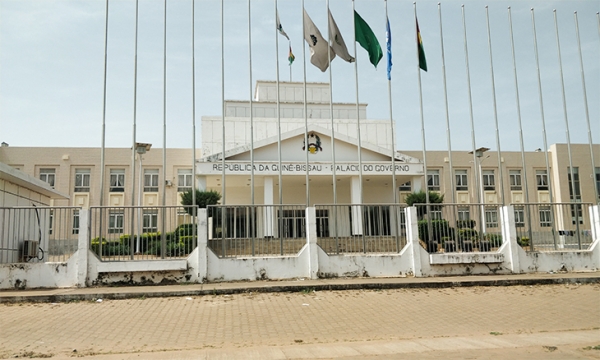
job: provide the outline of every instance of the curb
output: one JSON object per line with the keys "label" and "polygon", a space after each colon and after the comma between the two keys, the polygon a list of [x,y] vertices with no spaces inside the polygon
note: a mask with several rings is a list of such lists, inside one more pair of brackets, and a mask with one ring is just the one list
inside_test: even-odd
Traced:
{"label": "curb", "polygon": [[576,284],[600,284],[600,276],[597,277],[573,277],[526,279],[481,280],[447,281],[442,280],[424,282],[370,283],[330,284],[296,285],[277,285],[258,287],[244,287],[221,289],[216,288],[210,289],[164,291],[132,292],[125,291],[121,292],[117,291],[110,293],[63,294],[0,296],[0,304],[29,302],[38,303],[54,303],[76,301],[94,301],[98,299],[115,300],[147,298],[174,297],[193,296],[226,295],[249,293],[273,293],[288,292],[321,291],[368,290],[395,289],[425,289],[465,287],[520,286]]}

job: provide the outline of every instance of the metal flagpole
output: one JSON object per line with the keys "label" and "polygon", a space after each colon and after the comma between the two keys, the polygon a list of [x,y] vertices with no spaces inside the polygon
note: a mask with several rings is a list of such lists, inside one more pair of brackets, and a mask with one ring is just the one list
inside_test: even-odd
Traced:
{"label": "metal flagpole", "polygon": [[[226,113],[225,98],[225,86],[224,71],[225,73],[224,64],[224,0],[221,0],[221,66],[222,74],[221,72],[222,90],[222,147],[222,177],[221,181],[222,185],[222,205],[226,205],[226,196],[225,155],[225,137],[226,133],[225,120]],[[225,220],[226,219],[222,218],[223,226],[225,225]]]}
{"label": "metal flagpole", "polygon": [[[192,32],[191,36],[192,46],[192,146],[193,151],[192,158],[192,206],[193,204],[192,213],[192,223],[197,222],[196,191],[196,120],[195,116],[196,114],[195,107],[196,103],[195,82],[195,0],[191,0],[192,4],[192,24],[191,28]],[[192,226],[192,235],[194,239],[196,238],[196,234],[197,226]],[[193,246],[197,246],[197,241],[195,240]]]}
{"label": "metal flagpole", "polygon": [[443,36],[442,24],[441,3],[438,2],[438,9],[440,29],[441,52],[442,62],[442,69],[444,92],[444,99],[446,119],[446,123],[447,143],[448,147],[449,167],[449,174],[451,190],[452,198],[452,203],[456,203],[456,196],[454,176],[453,171],[452,152],[450,126],[449,113],[449,109],[447,91],[447,89],[445,59]]}
{"label": "metal flagpole", "polygon": [[250,142],[251,176],[251,203],[253,206],[255,202],[254,195],[254,141],[253,110],[253,99],[252,76],[252,61],[251,38],[251,0],[248,0],[248,45],[249,67],[249,91],[250,99],[249,103],[250,111]]}
{"label": "metal flagpole", "polygon": [[[254,141],[253,106],[252,76],[252,62],[251,31],[251,0],[248,0],[248,45],[249,67],[249,93],[250,97],[249,101],[250,111],[250,149],[251,171],[251,205],[255,205],[255,194],[254,189],[255,185],[254,170]],[[254,234],[255,226],[255,208],[251,207],[251,217],[250,231],[252,254],[254,257],[255,253],[255,238]]]}
{"label": "metal flagpole", "polygon": [[[427,212],[429,215],[429,202],[430,202],[428,185],[427,176],[427,167],[426,144],[425,129],[424,120],[423,101],[422,92],[421,73],[419,51],[419,35],[417,15],[416,2],[413,2],[414,13],[415,21],[415,31],[417,46],[416,56],[417,58],[418,82],[419,94],[420,116],[422,141],[423,167],[424,184],[426,199],[426,206]],[[428,242],[430,242],[432,236],[431,221],[428,221]]]}
{"label": "metal flagpole", "polygon": [[166,254],[166,218],[165,220],[166,212],[165,208],[166,204],[166,149],[166,133],[167,129],[166,122],[166,109],[167,105],[166,98],[166,89],[167,85],[166,74],[166,49],[167,41],[166,43],[167,7],[167,1],[164,0],[164,18],[163,41],[163,113],[163,166],[162,171],[163,179],[161,189],[162,187],[162,205],[163,205],[161,217],[162,228],[161,235],[161,258],[164,258]]}
{"label": "metal flagpole", "polygon": [[[336,242],[336,253],[339,253],[339,241],[337,227],[337,187],[336,164],[335,139],[335,126],[333,114],[333,106],[332,83],[332,75],[331,52],[331,25],[329,20],[328,22],[328,57],[329,65],[328,69],[329,77],[329,89],[330,101],[329,105],[331,124],[331,132],[332,172],[332,176],[333,180],[332,183],[334,211],[333,220],[334,218],[334,231]],[[326,6],[329,17],[329,0],[326,0]]]}
{"label": "metal flagpole", "polygon": [[[100,186],[100,206],[103,206],[104,201],[105,165],[105,148],[106,110],[107,76],[107,63],[108,19],[108,15],[109,5],[108,0],[106,0],[105,30],[104,49],[104,67],[103,90],[103,100],[102,123],[101,153]],[[100,237],[102,237],[102,217],[103,211],[101,208],[100,215]],[[102,244],[99,249],[102,250]],[[100,244],[103,242],[100,240]]]}
{"label": "metal flagpole", "polygon": [[[304,145],[304,149],[306,157],[305,165],[306,167],[306,206],[308,207],[310,204],[310,198],[309,175],[308,138],[308,126],[307,103],[306,75],[306,70],[305,41],[303,41],[303,64],[304,68],[303,75],[303,88],[304,116],[305,124]],[[301,5],[302,5],[303,25],[302,29],[303,31],[303,37],[305,32],[304,13],[305,12],[304,5],[304,0],[302,0]]]}
{"label": "metal flagpole", "polygon": [[[477,189],[476,193],[477,203],[481,204],[483,199],[481,197],[481,188],[480,175],[478,165],[475,136],[474,120],[472,98],[471,88],[470,73],[468,51],[467,35],[464,4],[462,7],[462,16],[464,40],[465,61],[466,67],[466,72],[468,91],[469,113],[470,117],[471,133],[472,146],[474,169],[476,188]],[[483,209],[481,209],[479,215],[480,225],[480,229],[483,229],[484,218]]]}
{"label": "metal flagpole", "polygon": [[[533,38],[534,51],[535,55],[538,85],[538,90],[540,107],[542,126],[542,130],[546,168],[546,176],[548,184],[549,197],[550,203],[554,202],[553,198],[552,183],[550,173],[550,165],[548,152],[548,148],[546,128],[544,111],[540,69],[539,62],[535,21],[534,10],[535,9],[531,8]],[[552,231],[555,248],[557,247],[556,239],[554,230],[555,230],[553,225]],[[554,206],[551,206],[552,210],[552,219],[556,218],[554,214]],[[533,252],[533,243],[530,243],[531,249]]]}
{"label": "metal flagpole", "polygon": [[[362,162],[362,152],[360,124],[359,98],[358,77],[358,62],[356,40],[356,21],[353,21],[354,45],[354,56],[355,60],[354,64],[355,74],[355,81],[356,103],[357,129],[358,153],[359,175],[359,184],[360,200],[361,208],[362,210],[363,198],[363,185]],[[353,18],[355,15],[355,0],[352,0]]]}
{"label": "metal flagpole", "polygon": [[393,207],[394,215],[394,223],[396,246],[398,253],[400,250],[399,235],[398,206],[398,191],[396,181],[396,168],[395,159],[396,155],[395,134],[395,129],[392,108],[391,73],[392,60],[391,57],[391,29],[389,24],[387,0],[384,0],[386,19],[386,30],[387,36],[386,41],[388,56],[388,93],[389,113],[390,121],[392,156],[391,155],[392,169],[392,186],[394,209]]}
{"label": "metal flagpole", "polygon": [[[593,145],[591,129],[588,104],[584,70],[582,54],[579,31],[577,12],[575,10],[574,15],[579,56],[582,82],[583,96],[587,125],[589,145],[590,149],[591,165],[591,172],[594,176],[595,172],[595,164],[593,152]],[[596,199],[597,204],[600,200],[600,195],[597,186],[594,186],[594,188]]]}
{"label": "metal flagpole", "polygon": [[[572,191],[571,198],[571,202],[576,202],[576,194],[575,183],[572,159],[572,155],[570,138],[569,127],[566,103],[566,99],[564,83],[564,79],[562,65],[562,61],[560,47],[559,35],[557,19],[556,9],[553,10],[557,45],[557,53],[559,62],[562,96],[564,119],[565,120],[567,145],[569,162],[569,174],[571,181],[572,186],[571,187]],[[579,235],[579,223],[578,218],[576,222],[577,230],[577,234]],[[580,238],[578,235],[578,246],[581,250],[581,243]],[[578,211],[575,211],[576,217],[578,217]]]}
{"label": "metal flagpole", "polygon": [[[283,202],[282,189],[282,161],[281,138],[281,127],[280,104],[280,90],[279,67],[279,62],[278,58],[279,54],[278,37],[278,29],[275,30],[276,50],[276,103],[278,135],[278,166],[279,198],[279,202],[280,206]],[[276,19],[278,15],[277,4],[277,0],[274,0],[275,6],[275,13]]]}
{"label": "metal flagpole", "polygon": [[[527,170],[525,158],[525,153],[524,146],[520,104],[517,71],[512,24],[511,8],[509,5],[508,10],[509,29],[511,44],[511,49],[512,57],[515,89],[517,116],[519,129],[519,135],[523,174],[523,183],[525,191],[525,202],[528,203],[530,202],[529,194]],[[527,205],[528,221],[531,222],[530,206]],[[529,238],[532,239],[532,228],[530,223],[529,230]]]}
{"label": "metal flagpole", "polygon": [[107,47],[108,25],[108,8],[109,4],[108,0],[106,0],[105,30],[104,49],[104,68],[103,91],[103,101],[102,124],[101,153],[101,164],[100,175],[101,179],[100,184],[100,206],[103,206],[104,200],[104,186],[105,178],[104,180],[105,162],[105,148],[106,110],[106,106],[107,74]]}
{"label": "metal flagpole", "polygon": [[[136,126],[137,116],[137,71],[138,63],[137,59],[138,47],[139,13],[139,0],[136,0],[135,21],[134,71],[133,117],[133,132],[132,155],[132,164],[131,169],[132,177],[131,186],[132,190],[131,197],[131,205],[136,206],[135,197],[136,189],[135,178],[136,168],[135,164],[136,154],[136,146],[137,138],[136,140],[137,130]],[[135,214],[135,208],[132,208],[131,234],[134,234]],[[137,212],[138,222],[138,240],[141,230],[140,221],[141,215],[141,211],[138,207]],[[136,249],[131,249],[131,260],[133,256]],[[142,176],[141,169],[138,177]],[[141,161],[141,153],[139,156]],[[130,246],[133,247],[133,242]]]}
{"label": "metal flagpole", "polygon": [[499,172],[500,184],[501,199],[503,205],[506,205],[505,198],[504,177],[502,167],[502,155],[500,142],[499,127],[497,111],[497,106],[495,86],[495,79],[493,65],[493,59],[491,38],[489,16],[489,10],[487,4],[485,7],[486,12],[486,16],[487,32],[489,53],[490,63],[490,69],[492,89],[493,107],[494,113],[495,129],[497,152],[497,159]]}

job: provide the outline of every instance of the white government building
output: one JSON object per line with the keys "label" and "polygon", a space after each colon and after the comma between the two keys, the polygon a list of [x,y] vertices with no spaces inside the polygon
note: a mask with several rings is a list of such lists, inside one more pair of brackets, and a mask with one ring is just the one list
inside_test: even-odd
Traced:
{"label": "white government building", "polygon": [[[307,96],[309,184],[309,204],[393,204],[395,191],[399,203],[403,203],[407,194],[424,188],[422,151],[393,151],[389,120],[368,120],[366,112],[367,104],[359,104],[361,136],[359,141],[356,129],[356,103],[333,103],[333,122],[330,117],[329,86],[325,83],[307,83]],[[228,205],[252,204],[252,193],[256,204],[279,204],[280,186],[283,204],[307,205],[304,102],[304,84],[300,82],[280,82],[281,166],[282,184],[279,184],[279,137],[277,111],[277,83],[272,81],[258,81],[252,106],[253,142],[251,136],[250,105],[248,101],[225,101],[225,197],[221,201]],[[505,203],[529,203],[570,202],[597,203],[594,187],[600,190],[600,144],[592,145],[596,164],[592,170],[589,144],[571,144],[575,194],[570,193],[567,144],[552,144],[548,150],[550,174],[546,170],[545,152],[541,151],[526,152],[523,168],[520,152],[501,152],[501,160]],[[67,195],[51,199],[49,205],[90,207],[100,205],[100,148],[12,147],[4,142],[0,150],[0,162],[47,182],[59,193]],[[427,174],[429,190],[443,193],[445,203],[476,203],[481,196],[486,204],[502,204],[498,152],[488,151],[489,159],[481,163],[481,191],[477,190],[473,155],[465,151],[452,151],[452,170],[448,151],[427,151]],[[141,204],[149,206],[168,205],[179,205],[181,192],[192,188],[192,149],[166,149],[166,176],[163,180],[162,149],[152,148],[143,158],[143,183]],[[199,188],[222,192],[223,156],[223,122],[221,116],[203,116],[202,121],[202,144],[196,155],[195,179]],[[104,205],[111,206],[137,205],[138,160],[135,161],[135,179],[132,170],[132,150],[128,148],[108,148],[105,157]],[[7,182],[1,181],[0,186],[4,206],[27,205],[19,201],[19,195],[12,193]],[[392,174],[392,156],[395,160],[397,189],[393,189]],[[360,145],[363,186],[361,197],[358,151]],[[254,159],[254,191],[250,191],[252,155]],[[333,168],[335,164],[337,200],[333,196]],[[524,175],[527,175],[528,197],[525,193]],[[335,163],[333,153],[332,138],[335,146]],[[156,219],[150,219],[149,226],[156,223]],[[455,183],[451,187],[451,175]]]}

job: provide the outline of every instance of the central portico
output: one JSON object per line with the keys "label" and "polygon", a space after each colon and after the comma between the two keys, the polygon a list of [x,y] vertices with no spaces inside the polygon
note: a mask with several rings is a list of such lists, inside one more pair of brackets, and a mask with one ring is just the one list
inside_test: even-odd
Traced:
{"label": "central portico", "polygon": [[[309,184],[309,205],[322,204],[361,204],[359,173],[362,168],[363,188],[362,202],[366,204],[384,204],[395,203],[392,177],[394,164],[397,185],[411,181],[414,189],[420,189],[423,179],[423,165],[420,160],[392,150],[391,134],[394,130],[389,121],[362,119],[366,114],[366,104],[360,104],[359,109],[361,116],[361,161],[359,167],[358,154],[359,144],[356,134],[356,109],[356,104],[333,103],[334,120],[329,117],[329,97],[327,84],[317,83],[307,83],[307,93],[312,94],[307,109],[309,117],[307,130],[303,116],[304,102],[297,98],[298,89],[303,83],[280,83],[280,118],[259,116],[265,114],[276,115],[276,83],[258,81],[252,109],[254,115],[252,119],[254,132],[253,151],[251,151],[250,130],[250,104],[238,101],[226,101],[227,115],[225,121],[225,151],[223,155],[223,120],[219,117],[207,117],[202,119],[204,157],[197,162],[196,175],[199,188],[222,192],[222,176],[225,175],[224,204],[252,204],[251,183],[254,174],[254,204],[279,204],[279,173],[282,178],[281,191],[283,204],[307,204],[306,193],[307,165]],[[333,199],[333,182],[335,176],[337,199]],[[278,134],[279,123],[286,131]],[[305,132],[308,139],[308,146],[305,145]],[[332,123],[334,128],[332,146]]]}

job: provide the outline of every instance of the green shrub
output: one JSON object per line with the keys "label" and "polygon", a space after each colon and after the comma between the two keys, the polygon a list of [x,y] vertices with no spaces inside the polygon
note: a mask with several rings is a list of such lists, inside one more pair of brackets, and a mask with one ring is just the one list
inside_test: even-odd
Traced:
{"label": "green shrub", "polygon": [[[193,229],[193,227],[197,224],[187,223],[185,224],[183,224],[179,225],[175,231],[175,233],[179,236],[183,236],[192,235]],[[197,235],[197,231],[196,229],[196,233]]]}
{"label": "green shrub", "polygon": [[478,240],[478,233],[476,230],[469,228],[462,228],[458,230],[458,236],[459,242],[462,242],[467,240],[471,240],[475,242]]}
{"label": "green shrub", "polygon": [[530,244],[530,240],[529,238],[524,236],[525,237],[518,238],[517,241],[520,246],[525,247],[529,246]]}
{"label": "green shrub", "polygon": [[[432,234],[431,239],[432,241],[440,243],[443,237],[454,238],[454,229],[450,227],[447,220],[432,220],[431,222]],[[427,220],[420,220],[418,223],[418,231],[420,239],[426,242],[428,241],[428,235],[429,229]]]}
{"label": "green shrub", "polygon": [[501,247],[503,242],[502,239],[502,235],[500,234],[485,234],[483,239],[489,241],[492,247]]}
{"label": "green shrub", "polygon": [[476,225],[476,221],[472,219],[468,219],[470,220],[458,220],[456,223],[456,227],[459,229],[474,229]]}

